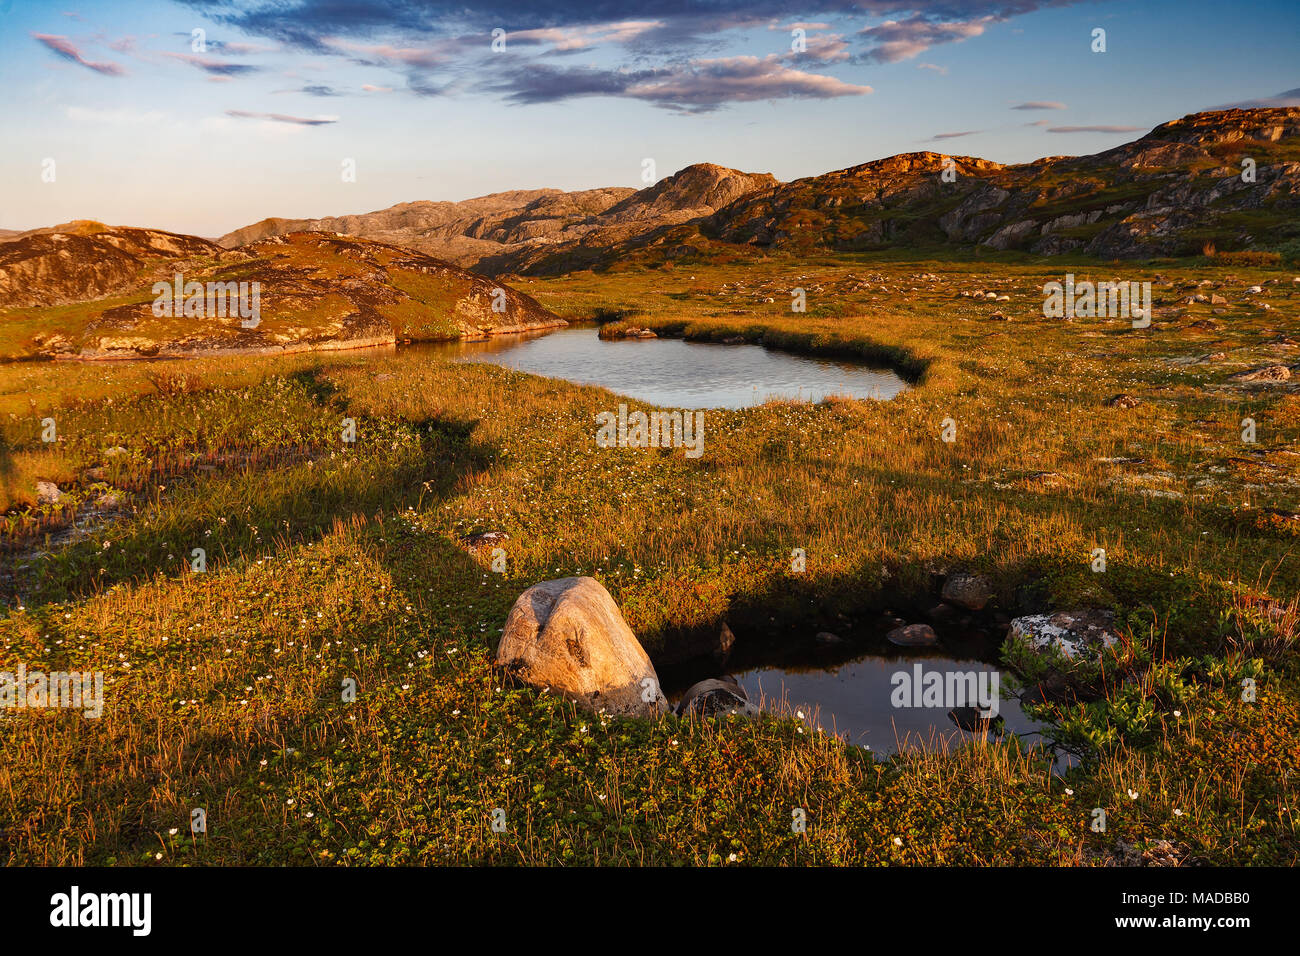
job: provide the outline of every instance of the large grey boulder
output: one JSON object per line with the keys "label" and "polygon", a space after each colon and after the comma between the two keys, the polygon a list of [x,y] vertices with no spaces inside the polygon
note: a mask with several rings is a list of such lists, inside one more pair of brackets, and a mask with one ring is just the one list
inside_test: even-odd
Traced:
{"label": "large grey boulder", "polygon": [[531,685],[553,689],[589,709],[619,715],[651,716],[668,710],[652,662],[623,618],[610,593],[592,577],[572,577],[538,583],[523,593],[511,608],[497,652],[497,662]]}
{"label": "large grey boulder", "polygon": [[1108,610],[1085,608],[1019,617],[1012,620],[1004,648],[1004,657],[1023,677],[1039,684],[1038,691],[1050,697],[1070,691],[1079,692],[1096,683],[1108,664],[1106,658],[1116,650],[1121,638],[1113,629],[1114,613]]}

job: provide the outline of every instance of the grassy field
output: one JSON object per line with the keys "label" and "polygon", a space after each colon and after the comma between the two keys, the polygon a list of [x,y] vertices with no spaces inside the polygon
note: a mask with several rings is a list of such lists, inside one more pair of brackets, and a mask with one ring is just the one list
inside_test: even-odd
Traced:
{"label": "grassy field", "polygon": [[[1297,864],[1300,680],[1295,654],[1300,586],[1300,392],[1295,383],[1240,383],[1234,373],[1300,361],[1300,287],[1291,271],[1202,260],[1134,266],[1006,261],[784,260],[740,256],[724,265],[689,262],[516,284],[566,319],[607,318],[699,340],[743,339],[793,351],[860,356],[899,367],[915,386],[889,403],[842,400],[707,412],[704,454],[596,447],[594,413],[618,407],[614,394],[489,366],[445,363],[414,351],[99,364],[24,363],[0,367],[0,482],[5,609],[0,620],[0,670],[104,670],[109,676],[103,718],[51,710],[0,712],[0,859],[14,864],[1114,864],[1161,856],[1219,864]],[[994,580],[1000,609],[1113,607],[1126,643],[1099,700],[1042,711],[1081,763],[1061,777],[1040,757],[999,741],[881,760],[790,714],[714,722],[604,718],[505,677],[492,663],[493,643],[516,596],[538,580],[588,573],[608,587],[652,658],[747,608],[801,634],[874,608],[923,606],[937,573],[974,569]],[[1082,279],[1152,280],[1153,326],[1134,331],[1127,321],[1043,319],[1042,285],[1070,271]],[[459,538],[486,530],[509,533],[507,573],[497,574]],[[57,482],[60,502],[37,502],[37,479]],[[207,810],[207,835],[190,835],[190,811]],[[790,312],[791,288],[807,290],[807,313]],[[207,572],[189,570],[193,548],[205,549]],[[1092,549],[1107,550],[1105,574],[1090,569]],[[806,573],[791,572],[793,548],[807,552]],[[1109,814],[1104,834],[1089,828],[1097,806]],[[793,809],[806,810],[807,832],[791,832]],[[1257,681],[1255,701],[1242,701],[1242,679]],[[953,419],[956,442],[940,441],[943,420]],[[354,703],[341,699],[346,677],[358,684]],[[1199,291],[1227,302],[1182,304]]]}

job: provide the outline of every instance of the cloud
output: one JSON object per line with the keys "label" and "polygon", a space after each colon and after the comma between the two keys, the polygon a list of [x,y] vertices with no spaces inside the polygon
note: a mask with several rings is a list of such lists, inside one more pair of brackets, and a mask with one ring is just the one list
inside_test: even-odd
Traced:
{"label": "cloud", "polygon": [[531,63],[512,71],[505,81],[491,88],[507,94],[507,101],[525,104],[555,102],[581,96],[618,96],[642,100],[664,108],[693,112],[708,112],[726,103],[791,98],[829,98],[872,93],[871,87],[848,84],[833,77],[800,71],[786,66],[777,54],[764,57],[745,56],[693,60],[686,64],[635,71],[614,70],[585,67],[563,69]]}
{"label": "cloud", "polygon": [[392,92],[392,87],[387,87],[370,84],[364,84],[360,87],[364,92],[375,93],[383,93]]}
{"label": "cloud", "polygon": [[937,65],[931,63],[923,62],[917,64],[917,68],[934,71],[941,75],[945,75],[949,72],[947,67]]}
{"label": "cloud", "polygon": [[224,114],[231,117],[245,119],[257,119],[270,121],[278,123],[291,124],[302,126],[319,126],[337,123],[339,117],[326,117],[306,118],[274,113],[266,113],[227,109]]}
{"label": "cloud", "polygon": [[931,139],[937,141],[963,137],[980,133],[981,131],[975,131],[947,132],[934,135]]}
{"label": "cloud", "polygon": [[[445,43],[435,47],[404,47],[387,44],[363,44],[336,38],[326,38],[323,42],[329,46],[328,52],[343,52],[349,54],[357,64],[369,66],[384,66],[392,68],[418,68],[428,70],[440,67],[454,61],[457,51]],[[484,41],[485,50],[488,44]]]}
{"label": "cloud", "polygon": [[32,33],[32,36],[53,52],[62,57],[103,75],[114,76],[126,75],[126,71],[121,65],[111,62],[94,62],[86,60],[79,50],[64,36]]}
{"label": "cloud", "polygon": [[1012,110],[1064,110],[1068,108],[1066,104],[1054,101],[1029,101],[1011,107]]}
{"label": "cloud", "polygon": [[512,44],[532,45],[550,44],[552,53],[568,53],[588,49],[599,43],[614,43],[625,44],[646,33],[665,27],[664,22],[659,20],[622,21],[571,28],[558,28],[552,27],[506,32],[506,49]]}
{"label": "cloud", "polygon": [[286,45],[315,52],[329,52],[329,38],[426,40],[473,34],[486,46],[492,28],[502,28],[517,34],[555,35],[560,46],[598,42],[617,42],[640,54],[681,54],[693,47],[716,42],[721,31],[739,28],[795,29],[829,29],[833,19],[859,21],[863,18],[910,16],[901,22],[892,19],[861,32],[875,45],[867,57],[880,63],[909,58],[927,47],[982,34],[985,26],[1046,7],[1067,6],[1082,0],[817,0],[804,6],[818,21],[793,22],[789,0],[655,0],[639,6],[644,20],[620,20],[621,5],[603,0],[476,0],[471,4],[453,0],[179,0],[207,18],[255,36],[272,38]]}
{"label": "cloud", "polygon": [[1261,108],[1293,107],[1300,106],[1300,88],[1285,91],[1274,96],[1236,102],[1212,107],[1215,110]]}
{"label": "cloud", "polygon": [[327,85],[316,84],[312,84],[292,89],[287,89],[272,91],[277,94],[294,93],[317,97],[332,97],[343,96],[345,94]]}
{"label": "cloud", "polygon": [[165,52],[164,56],[187,63],[214,76],[229,77],[258,71],[260,67],[247,64],[231,63],[192,54]]}
{"label": "cloud", "polygon": [[825,63],[846,61],[850,59],[849,45],[838,33],[827,36],[813,36],[806,39],[806,49],[799,53],[786,54],[788,59],[797,60],[805,58]]}
{"label": "cloud", "polygon": [[259,44],[239,42],[233,42],[218,40],[207,40],[207,48],[212,51],[234,55],[248,55],[273,51],[273,47]]}
{"label": "cloud", "polygon": [[[796,69],[803,64],[891,63],[912,58],[935,46],[977,37],[993,25],[1045,7],[1066,6],[1083,0],[821,0],[792,7],[788,0],[648,0],[635,19],[622,19],[619,6],[609,0],[404,0],[180,0],[207,19],[284,46],[313,53],[349,57],[357,64],[394,70],[407,78],[407,89],[420,95],[441,95],[459,88],[499,91],[512,103],[549,102],[574,96],[606,95],[639,98],[673,109],[669,94],[682,96],[677,106],[697,110],[752,97],[857,95],[867,88]],[[764,65],[756,75],[738,75],[733,43],[753,39],[740,31],[807,31],[807,50],[799,55],[790,51],[748,58]],[[545,61],[573,57],[613,45],[623,47],[622,70],[612,57],[580,68],[560,69]],[[506,52],[491,51],[492,30],[506,30]],[[859,32],[846,36],[830,32],[847,24]],[[522,76],[521,59],[528,61],[534,76]],[[922,67],[943,74],[947,69],[930,64]]]}
{"label": "cloud", "polygon": [[890,63],[912,58],[939,44],[961,41],[982,34],[988,24],[1002,18],[989,15],[967,21],[941,22],[931,20],[919,13],[904,21],[888,20],[876,26],[860,30],[858,34],[865,37],[874,45],[862,56],[866,61]]}
{"label": "cloud", "polygon": [[1046,132],[1055,133],[1123,133],[1139,131],[1144,127],[1113,125],[1088,125],[1086,126],[1061,126],[1048,128]]}
{"label": "cloud", "polygon": [[1049,125],[1050,121],[1043,119],[1034,121],[1023,124],[1028,127],[1040,127]]}

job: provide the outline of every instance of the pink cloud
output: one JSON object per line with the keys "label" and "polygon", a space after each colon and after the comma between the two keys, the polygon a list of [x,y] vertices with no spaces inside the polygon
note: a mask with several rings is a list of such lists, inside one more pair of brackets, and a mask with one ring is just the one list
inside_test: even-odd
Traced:
{"label": "pink cloud", "polygon": [[87,60],[66,36],[33,33],[32,36],[53,52],[62,57],[101,74],[112,76],[121,76],[126,74],[126,70],[119,64],[111,62],[95,62]]}

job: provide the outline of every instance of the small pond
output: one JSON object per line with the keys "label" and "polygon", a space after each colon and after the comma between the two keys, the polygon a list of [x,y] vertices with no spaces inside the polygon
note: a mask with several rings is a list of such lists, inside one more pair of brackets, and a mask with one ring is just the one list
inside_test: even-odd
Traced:
{"label": "small pond", "polygon": [[[979,660],[868,654],[833,666],[759,667],[732,674],[745,689],[751,701],[764,709],[781,713],[802,712],[810,725],[841,736],[850,744],[868,747],[880,757],[905,749],[938,749],[956,747],[983,734],[959,726],[949,714],[954,709],[946,704],[935,706],[894,706],[894,699],[899,696],[910,704],[923,702],[919,692],[914,698],[910,692],[918,676],[954,673],[999,674],[999,668]],[[1002,723],[996,728],[1003,735],[1019,735],[1024,746],[1044,745],[1038,725],[1024,714],[1017,700],[1003,695],[998,699],[997,713]],[[1068,757],[1056,760],[1058,771],[1069,764]],[[906,685],[894,675],[906,675]],[[901,685],[910,693],[898,693]]]}
{"label": "small pond", "polygon": [[908,386],[896,372],[852,362],[796,355],[747,344],[696,343],[664,338],[601,340],[593,326],[494,337],[486,341],[428,344],[409,347],[460,360],[488,362],[529,373],[608,388],[613,391],[661,408],[742,408],[757,405],[770,398],[817,401],[833,395],[864,399],[890,399]]}
{"label": "small pond", "polygon": [[[1023,746],[1050,749],[1044,726],[1026,715],[1014,693],[1017,686],[1012,674],[997,663],[1001,639],[981,629],[950,626],[940,628],[940,644],[924,647],[899,647],[882,640],[879,632],[855,641],[841,641],[830,647],[809,641],[807,634],[787,632],[785,638],[740,642],[725,665],[702,658],[660,670],[670,704],[676,705],[690,685],[707,678],[731,677],[743,687],[749,702],[767,712],[799,718],[806,726],[839,736],[848,744],[870,749],[880,760],[901,750],[950,750],[976,739],[1019,738]],[[1075,762],[1069,754],[1061,751],[1049,755],[1058,774]],[[993,721],[980,721],[977,707],[996,699]],[[944,687],[948,692],[926,697],[926,686]]]}

